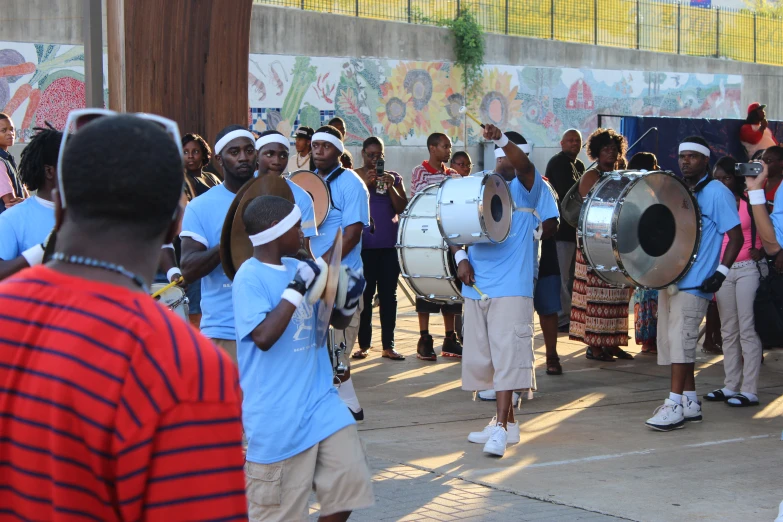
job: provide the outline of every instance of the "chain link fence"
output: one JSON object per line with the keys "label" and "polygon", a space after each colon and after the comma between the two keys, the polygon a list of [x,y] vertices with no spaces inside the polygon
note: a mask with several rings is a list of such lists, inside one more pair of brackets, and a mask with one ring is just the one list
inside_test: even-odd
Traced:
{"label": "chain link fence", "polygon": [[648,0],[589,0],[579,3],[571,0],[270,0],[253,0],[259,3],[374,19],[433,25],[437,20],[454,18],[463,9],[470,8],[485,32],[641,50],[730,59],[783,66],[783,56],[779,51],[783,42],[783,20],[745,10],[694,7],[675,2]]}

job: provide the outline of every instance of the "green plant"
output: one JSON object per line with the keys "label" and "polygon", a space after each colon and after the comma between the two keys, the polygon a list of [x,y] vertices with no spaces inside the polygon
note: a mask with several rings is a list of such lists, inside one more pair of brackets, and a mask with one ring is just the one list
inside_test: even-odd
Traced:
{"label": "green plant", "polygon": [[416,12],[416,18],[425,23],[429,22],[439,26],[449,28],[454,41],[455,65],[462,69],[466,103],[474,99],[479,95],[482,78],[482,69],[484,65],[485,42],[482,28],[469,8],[463,8],[457,17],[451,18],[430,19]]}

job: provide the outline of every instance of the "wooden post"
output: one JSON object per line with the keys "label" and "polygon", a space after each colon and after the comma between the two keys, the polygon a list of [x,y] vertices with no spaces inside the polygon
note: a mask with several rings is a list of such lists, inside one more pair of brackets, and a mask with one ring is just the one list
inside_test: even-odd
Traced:
{"label": "wooden post", "polygon": [[212,145],[219,130],[230,124],[248,125],[248,76],[249,40],[252,0],[107,0],[107,22],[109,65],[109,108],[125,112],[148,112],[171,118],[179,124],[181,133],[195,132],[201,134]]}

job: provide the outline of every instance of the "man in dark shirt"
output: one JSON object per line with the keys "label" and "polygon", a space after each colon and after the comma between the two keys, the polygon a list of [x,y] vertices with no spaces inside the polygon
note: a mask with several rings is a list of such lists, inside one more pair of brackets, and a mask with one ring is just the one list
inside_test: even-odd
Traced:
{"label": "man in dark shirt", "polygon": [[[559,201],[563,201],[568,190],[574,185],[585,170],[584,164],[577,157],[582,147],[582,135],[577,129],[568,129],[563,135],[561,142],[561,152],[552,157],[547,165],[545,176],[556,190]],[[562,220],[555,237],[561,280],[561,310],[558,323],[559,329],[567,331],[570,320],[571,296],[574,279],[576,232],[572,226]]]}

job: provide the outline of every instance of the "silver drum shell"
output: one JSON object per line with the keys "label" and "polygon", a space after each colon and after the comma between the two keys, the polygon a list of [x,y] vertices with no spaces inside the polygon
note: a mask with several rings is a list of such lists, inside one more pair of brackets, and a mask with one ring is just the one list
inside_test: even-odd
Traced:
{"label": "silver drum shell", "polygon": [[[596,183],[586,197],[581,210],[577,231],[577,243],[587,263],[600,278],[612,285],[660,289],[678,281],[685,275],[694,261],[699,248],[701,232],[701,216],[697,201],[684,182],[670,172],[657,171],[653,172],[622,171],[606,174]],[[654,256],[649,254],[642,245],[646,230],[641,230],[640,223],[644,223],[644,216],[654,205],[666,207],[671,214],[674,232],[671,236],[671,244],[663,254]]]}

